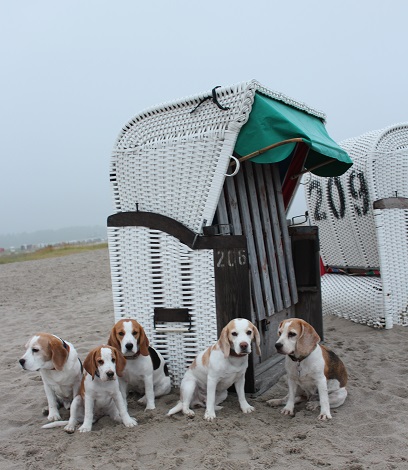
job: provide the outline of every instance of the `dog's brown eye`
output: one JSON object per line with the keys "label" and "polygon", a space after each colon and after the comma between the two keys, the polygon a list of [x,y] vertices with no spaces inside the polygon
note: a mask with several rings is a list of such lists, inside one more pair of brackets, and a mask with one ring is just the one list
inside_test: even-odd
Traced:
{"label": "dog's brown eye", "polygon": [[105,364],[104,363],[104,361],[100,359],[99,361],[98,359],[98,364],[101,365]]}
{"label": "dog's brown eye", "polygon": [[251,330],[248,330],[247,333],[248,337],[249,336],[252,334]]}
{"label": "dog's brown eye", "polygon": [[112,363],[115,363],[115,358],[112,358]]}
{"label": "dog's brown eye", "polygon": [[288,336],[291,337],[297,336],[296,335],[296,333],[294,332],[289,332]]}
{"label": "dog's brown eye", "polygon": [[124,335],[124,333],[122,332],[117,333],[119,334],[119,336],[123,337]]}
{"label": "dog's brown eye", "polygon": [[230,333],[233,335],[231,336],[238,336],[238,334],[239,333],[235,332]]}
{"label": "dog's brown eye", "polygon": [[32,348],[32,352],[35,353],[39,352],[39,349],[35,348]]}
{"label": "dog's brown eye", "polygon": [[135,336],[137,336],[137,331],[133,331],[132,335]]}

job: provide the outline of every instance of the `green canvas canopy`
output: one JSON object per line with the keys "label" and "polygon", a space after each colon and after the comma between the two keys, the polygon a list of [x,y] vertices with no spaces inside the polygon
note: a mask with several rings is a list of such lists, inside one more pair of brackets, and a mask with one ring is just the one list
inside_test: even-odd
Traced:
{"label": "green canvas canopy", "polygon": [[[256,92],[253,105],[248,121],[242,128],[238,136],[235,148],[235,153],[242,157],[283,141],[296,138],[300,138],[309,148],[309,150],[304,167],[319,176],[339,176],[349,169],[353,163],[348,155],[328,134],[323,122],[320,118],[284,103]],[[295,148],[297,142],[290,142],[267,151],[252,158],[251,161],[259,163],[275,163],[283,161],[291,155]]]}

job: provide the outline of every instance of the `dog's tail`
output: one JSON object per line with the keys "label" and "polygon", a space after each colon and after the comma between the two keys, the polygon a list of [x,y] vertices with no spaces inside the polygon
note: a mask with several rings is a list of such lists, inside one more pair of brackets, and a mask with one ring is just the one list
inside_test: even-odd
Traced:
{"label": "dog's tail", "polygon": [[183,407],[181,400],[176,404],[176,406],[169,410],[167,414],[167,416],[170,416],[175,414],[181,411]]}
{"label": "dog's tail", "polygon": [[55,421],[46,424],[42,426],[42,428],[47,429],[58,427],[61,427],[67,425],[69,421]]}

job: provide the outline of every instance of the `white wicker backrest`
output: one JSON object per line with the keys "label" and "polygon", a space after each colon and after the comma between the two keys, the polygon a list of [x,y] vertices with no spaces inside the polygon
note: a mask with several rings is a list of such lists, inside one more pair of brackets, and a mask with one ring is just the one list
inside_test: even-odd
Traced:
{"label": "white wicker backrest", "polygon": [[248,119],[256,91],[285,102],[314,115],[324,118],[323,114],[280,94],[266,89],[254,80],[229,87],[219,88],[215,90],[219,104],[229,109],[223,111],[210,99],[197,106],[203,99],[212,95],[211,91],[177,101],[152,108],[138,115],[125,125],[118,137],[111,159],[111,180],[116,213],[137,210],[161,214],[172,218],[182,223],[194,232],[199,233],[206,220],[206,226],[211,224],[218,202],[227,170],[239,131]]}
{"label": "white wicker backrest", "polygon": [[389,197],[408,197],[408,123],[394,125],[377,131],[369,132],[361,136],[343,141],[340,144],[349,154],[355,164],[346,173],[339,177],[331,178],[323,178],[312,175],[305,188],[308,207],[312,223],[318,224],[322,259],[325,264],[333,266],[368,268],[378,268],[380,265],[373,209],[373,201]]}

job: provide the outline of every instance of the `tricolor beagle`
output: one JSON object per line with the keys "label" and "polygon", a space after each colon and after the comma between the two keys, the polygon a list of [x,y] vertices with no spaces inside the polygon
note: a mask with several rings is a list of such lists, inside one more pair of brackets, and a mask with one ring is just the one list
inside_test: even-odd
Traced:
{"label": "tricolor beagle", "polygon": [[70,343],[48,333],[38,333],[31,338],[26,345],[26,352],[19,361],[20,364],[24,370],[33,371],[39,371],[42,379],[44,388],[48,403],[48,421],[55,421],[61,419],[58,408],[63,405],[66,409],[70,408],[71,402],[78,393],[81,381],[82,373],[82,366],[74,346]]}
{"label": "tricolor beagle", "polygon": [[320,338],[312,326],[301,319],[294,318],[285,320],[280,324],[278,330],[279,338],[275,345],[278,353],[286,355],[285,364],[288,379],[289,393],[284,399],[269,399],[266,403],[272,406],[286,405],[281,412],[286,415],[294,415],[294,404],[304,400],[308,400],[307,409],[314,410],[320,406],[319,420],[331,419],[330,407],[335,408],[343,404],[347,396],[347,391],[345,387],[347,382],[347,372],[344,365],[337,355],[324,346],[319,344]]}
{"label": "tricolor beagle", "polygon": [[133,427],[137,425],[136,420],[129,416],[126,404],[120,391],[117,378],[121,376],[126,363],[126,361],[121,352],[112,347],[103,345],[92,350],[87,356],[83,364],[85,371],[80,388],[80,392],[74,399],[72,403],[69,421],[60,421],[44,425],[43,428],[51,428],[65,425],[65,430],[69,433],[74,432],[76,427],[79,422],[83,423],[78,430],[81,432],[87,432],[91,431],[93,423],[103,416],[107,415],[117,422],[121,422],[127,427]]}
{"label": "tricolor beagle", "polygon": [[180,411],[191,418],[195,414],[189,406],[207,406],[204,417],[207,421],[211,421],[216,417],[215,412],[217,405],[226,399],[229,387],[234,384],[242,412],[247,414],[255,410],[247,401],[244,393],[245,375],[248,364],[248,356],[251,352],[251,341],[255,341],[257,354],[260,355],[260,338],[258,330],[251,322],[245,319],[238,318],[229,322],[222,330],[219,340],[196,357],[183,377],[180,388],[180,402],[166,414],[172,415]]}
{"label": "tricolor beagle", "polygon": [[142,326],[135,319],[121,319],[112,328],[108,342],[109,345],[118,349],[125,357],[127,362],[120,381],[120,387],[124,397],[126,399],[128,386],[137,392],[145,395],[137,401],[146,406],[146,409],[155,409],[155,398],[170,393],[171,389],[171,383],[166,363],[160,353],[149,345],[149,341]]}

